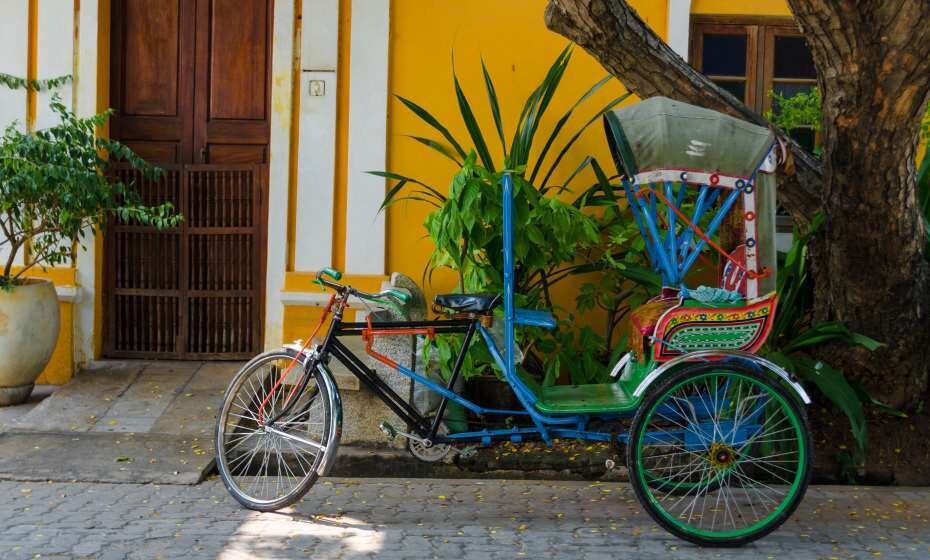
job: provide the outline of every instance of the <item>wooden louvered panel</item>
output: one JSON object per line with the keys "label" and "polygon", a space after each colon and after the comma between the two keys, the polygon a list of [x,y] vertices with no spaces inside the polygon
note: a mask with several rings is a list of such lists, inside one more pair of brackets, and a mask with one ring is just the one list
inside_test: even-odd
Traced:
{"label": "wooden louvered panel", "polygon": [[173,358],[180,359],[235,359],[249,357],[261,349],[262,329],[264,261],[264,217],[261,211],[266,168],[262,165],[217,165],[169,165],[161,181],[146,180],[132,170],[119,170],[118,176],[140,194],[146,204],[172,203],[186,217],[181,226],[167,232],[136,224],[114,224],[107,233],[107,291],[106,354],[115,357]]}

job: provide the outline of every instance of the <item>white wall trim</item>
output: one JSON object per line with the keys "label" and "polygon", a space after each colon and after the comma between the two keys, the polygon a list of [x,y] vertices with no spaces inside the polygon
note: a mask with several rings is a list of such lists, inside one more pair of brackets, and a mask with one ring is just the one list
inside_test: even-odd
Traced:
{"label": "white wall trim", "polygon": [[[49,79],[68,74],[74,76],[76,71],[74,53],[75,46],[74,29],[75,11],[69,5],[64,9],[60,3],[44,1],[38,3],[37,18],[36,65],[37,79]],[[54,94],[60,95],[63,104],[73,110],[73,83],[67,83],[57,89],[37,92],[35,129],[47,128],[58,123],[58,117],[51,111],[49,104]]]}
{"label": "white wall trim", "polygon": [[[0,2],[0,48],[3,54],[0,58],[0,72],[20,77],[25,78],[27,73],[28,43],[28,2]],[[27,101],[25,90],[13,90],[0,86],[0,129],[4,129],[15,121],[18,121],[21,129],[25,126]]]}
{"label": "white wall trim", "polygon": [[385,216],[379,209],[385,194],[385,180],[367,173],[373,170],[384,170],[386,163],[389,45],[390,21],[390,2],[383,0],[354,0],[351,21],[351,51],[348,136],[346,243],[346,271],[352,274],[385,274]]}
{"label": "white wall trim", "polygon": [[266,203],[269,213],[267,240],[264,340],[266,349],[279,346],[282,339],[283,307],[280,298],[286,272],[288,247],[287,236],[287,220],[289,185],[290,153],[291,147],[290,136],[293,110],[292,89],[294,63],[294,31],[295,21],[294,14],[295,0],[276,0],[274,4],[273,22],[271,128],[269,152],[269,176],[268,197]]}
{"label": "white wall trim", "polygon": [[75,303],[79,301],[81,293],[77,286],[56,286],[56,292],[59,302],[66,303]]}
{"label": "white wall trim", "polygon": [[[289,291],[287,292],[281,292],[280,297],[281,303],[286,306],[299,307],[317,307],[322,308],[328,305],[331,295],[330,293],[320,292],[309,292]],[[348,307],[354,309],[387,309],[387,307],[379,304],[354,297],[350,297]]]}
{"label": "white wall trim", "polygon": [[[89,233],[83,240],[83,246],[79,246],[75,261],[75,281],[73,333],[73,357],[75,365],[84,365],[94,359],[94,348],[95,330],[103,326],[95,324],[96,314],[96,258],[95,237]],[[78,33],[77,42],[73,47],[75,51],[72,88],[73,94],[74,111],[81,116],[89,116],[96,112],[97,106],[98,43],[98,32],[99,4],[98,0],[81,0],[78,16]]]}
{"label": "white wall trim", "polygon": [[668,38],[667,42],[672,49],[686,61],[688,61],[689,55],[689,44],[691,0],[669,0],[668,9],[668,18],[667,22]]}
{"label": "white wall trim", "polygon": [[302,0],[301,69],[299,130],[295,238],[295,269],[303,271],[315,271],[332,264],[333,236],[335,161],[338,77],[336,73],[338,62],[339,0]]}
{"label": "white wall trim", "polygon": [[[0,2],[0,50],[3,54],[0,58],[0,72],[25,78],[27,73],[28,31],[28,2]],[[17,122],[20,130],[25,129],[27,101],[26,90],[12,90],[0,85],[0,130],[5,130],[12,122]],[[0,244],[0,262],[5,263],[9,256],[9,246]],[[22,251],[16,257],[16,264],[22,265]]]}

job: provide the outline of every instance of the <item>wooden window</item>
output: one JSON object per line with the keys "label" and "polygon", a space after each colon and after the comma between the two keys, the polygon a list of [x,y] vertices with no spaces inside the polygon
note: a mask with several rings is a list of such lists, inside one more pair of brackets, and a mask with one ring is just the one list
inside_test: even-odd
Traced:
{"label": "wooden window", "polygon": [[[769,92],[773,91],[789,97],[798,93],[809,91],[816,86],[816,72],[810,53],[795,23],[791,18],[764,17],[716,16],[700,15],[692,17],[691,42],[691,63],[697,69],[759,113],[773,109],[773,100]],[[792,131],[792,136],[807,149],[813,150],[816,142],[814,131],[807,129]]]}

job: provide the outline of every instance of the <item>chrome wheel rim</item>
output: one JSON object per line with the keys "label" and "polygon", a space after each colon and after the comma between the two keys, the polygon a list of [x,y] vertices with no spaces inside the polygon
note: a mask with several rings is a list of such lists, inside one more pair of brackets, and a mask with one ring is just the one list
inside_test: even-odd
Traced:
{"label": "chrome wheel rim", "polygon": [[[300,492],[315,475],[324,455],[329,435],[329,418],[324,393],[313,376],[300,394],[296,392],[304,371],[299,363],[285,376],[292,359],[282,354],[270,356],[252,364],[241,374],[228,394],[221,412],[217,437],[219,467],[231,491],[252,502],[262,505],[285,501],[295,493]],[[290,398],[295,402],[288,413],[273,424],[267,423],[284,409]]]}

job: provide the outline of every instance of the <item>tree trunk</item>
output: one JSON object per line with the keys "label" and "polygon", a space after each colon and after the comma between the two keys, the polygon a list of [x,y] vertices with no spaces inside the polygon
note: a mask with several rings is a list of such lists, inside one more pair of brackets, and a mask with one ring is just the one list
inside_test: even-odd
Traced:
{"label": "tree trunk", "polygon": [[817,268],[816,285],[816,316],[843,321],[854,329],[886,343],[885,347],[872,355],[862,350],[851,352],[835,349],[831,358],[843,366],[847,375],[862,382],[867,389],[896,405],[913,404],[925,394],[930,353],[930,326],[926,325],[930,301],[927,261],[922,256],[925,234],[916,201],[915,162],[920,120],[925,111],[930,85],[930,3],[925,0],[839,2],[835,0],[788,0],[813,55],[823,99],[822,127],[824,172],[823,205],[827,212],[826,238]]}
{"label": "tree trunk", "polygon": [[[830,352],[830,358],[851,378],[861,381],[872,394],[896,406],[914,405],[925,394],[930,353],[930,326],[925,324],[930,296],[930,275],[921,253],[925,233],[917,210],[914,163],[919,123],[930,89],[930,2],[918,0],[844,2],[839,0],[788,0],[812,51],[823,97],[823,165],[793,143],[797,174],[779,179],[779,197],[797,221],[805,221],[820,207],[827,215],[826,237],[815,258],[816,317],[844,321],[852,329],[887,343],[875,354],[859,350]],[[550,0],[546,13],[547,26],[582,46],[639,97],[662,95],[733,114],[756,124],[768,125],[764,119],[686,64],[621,0]]]}

